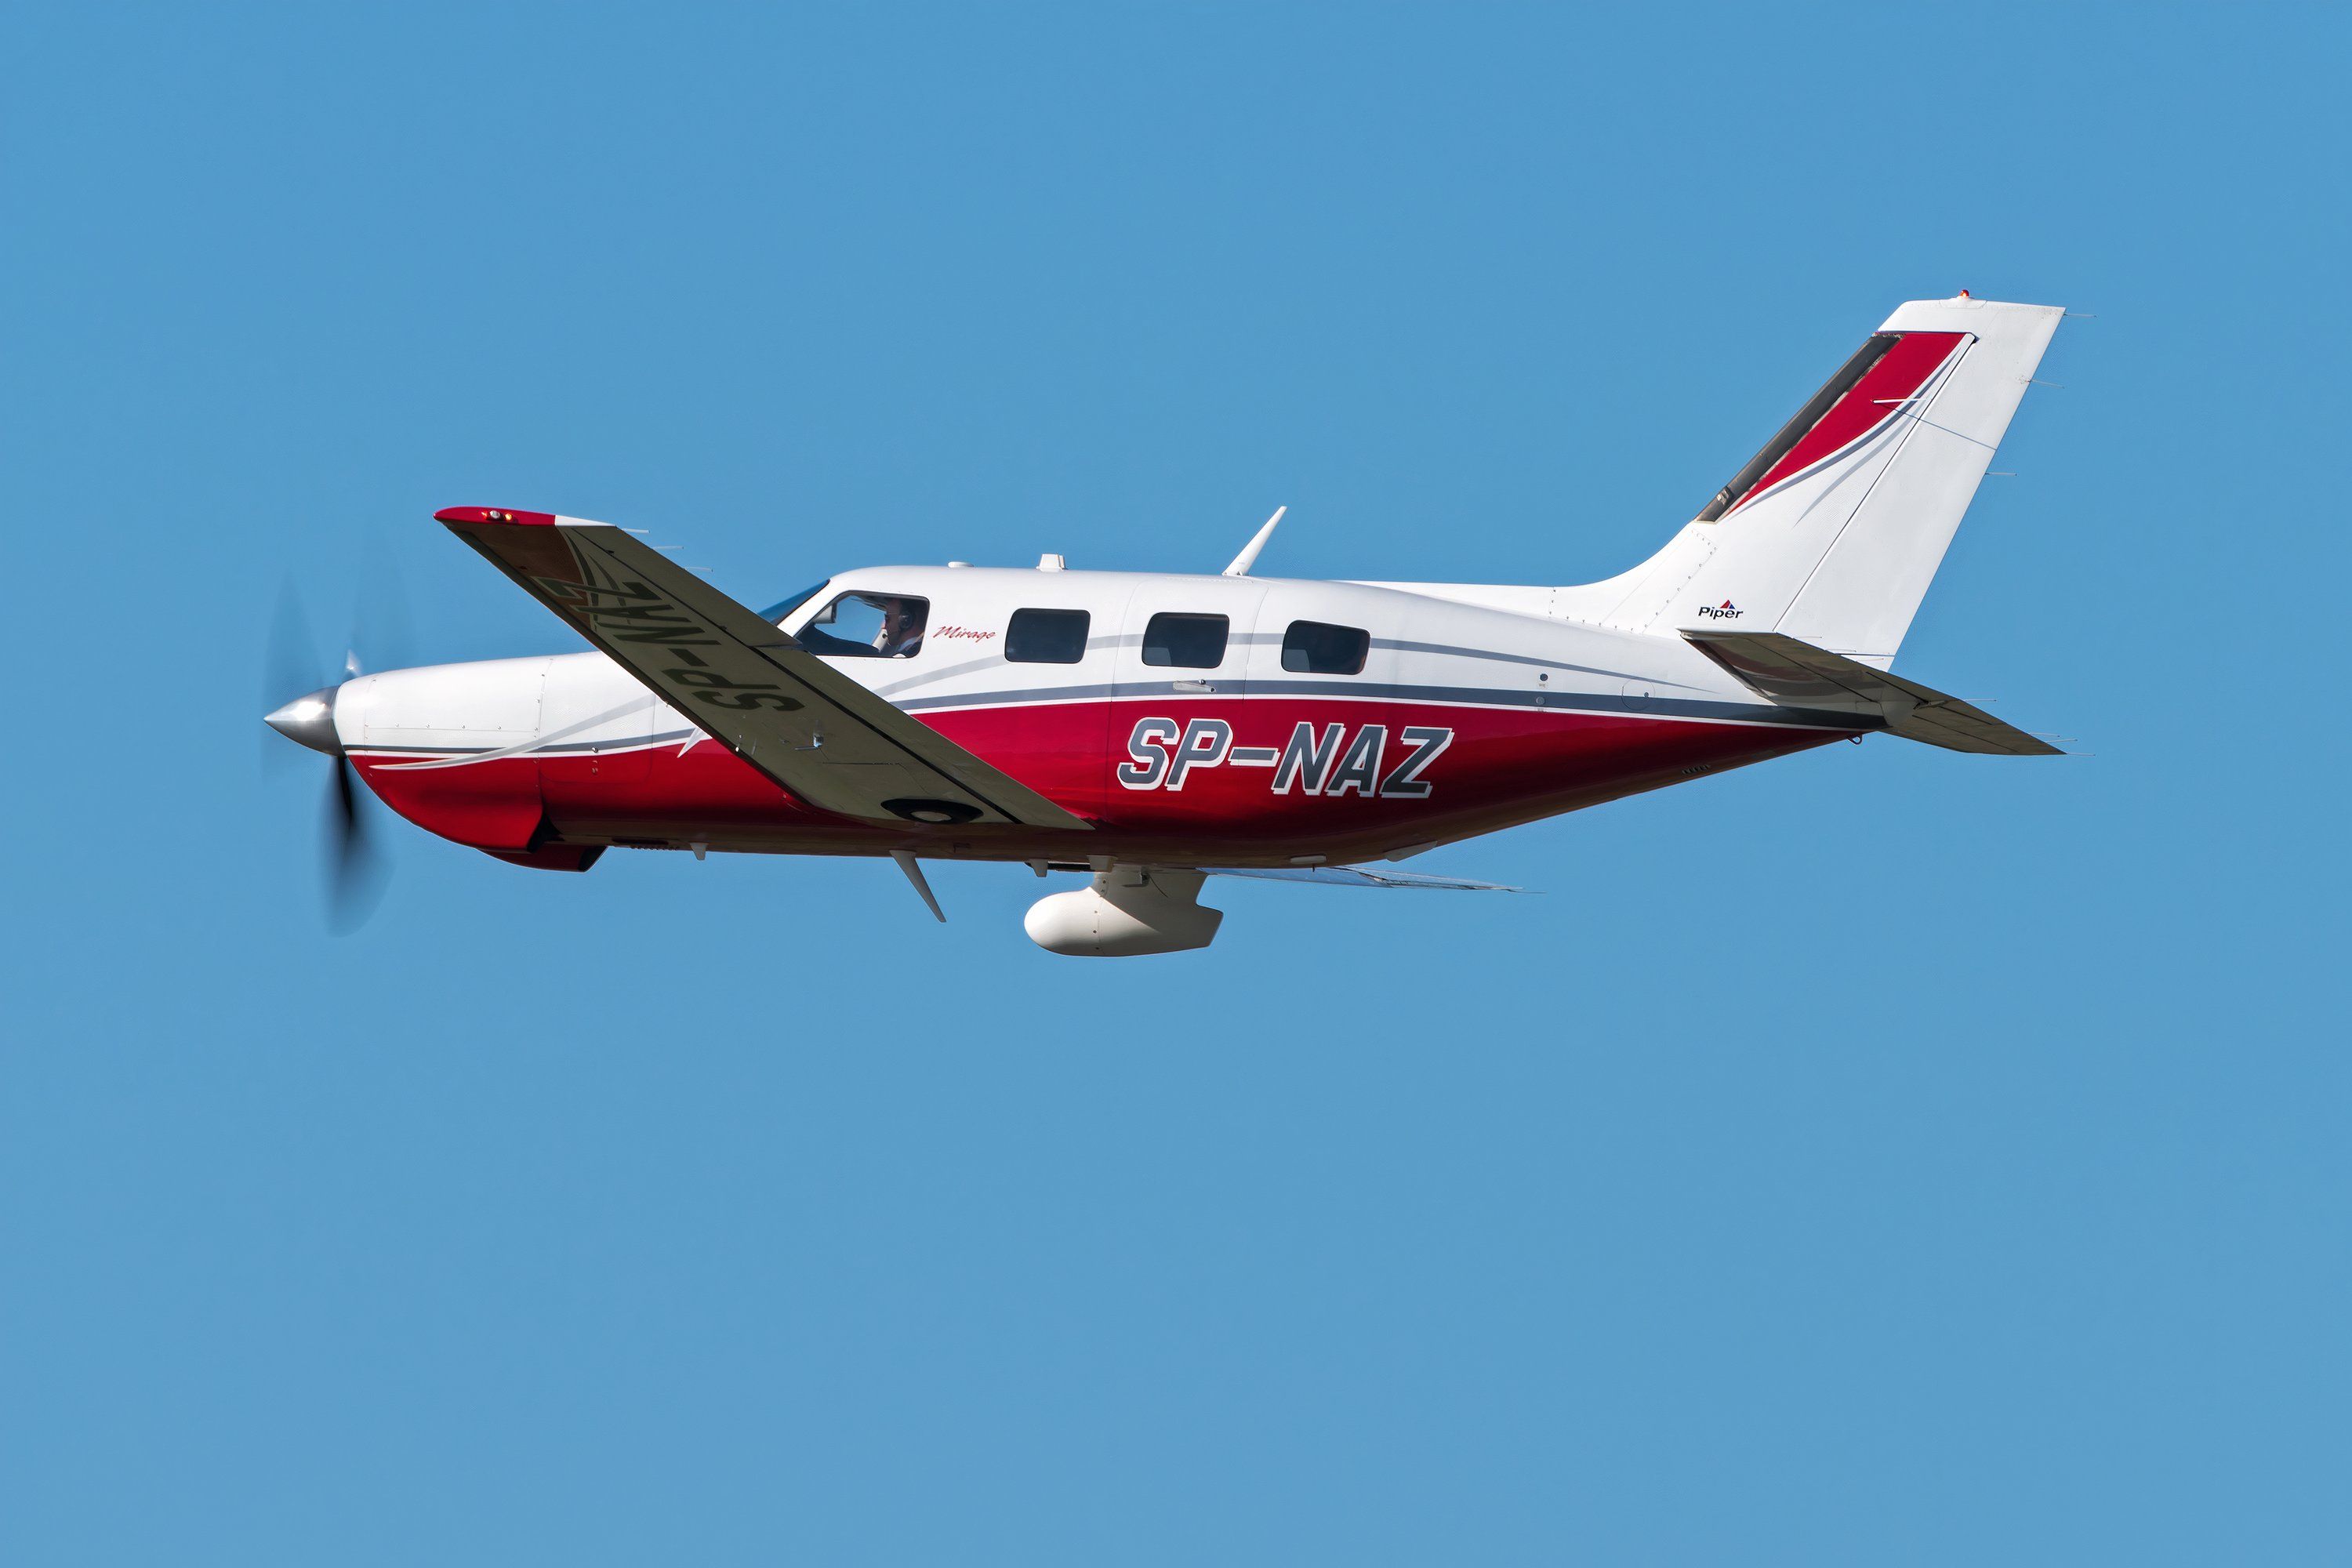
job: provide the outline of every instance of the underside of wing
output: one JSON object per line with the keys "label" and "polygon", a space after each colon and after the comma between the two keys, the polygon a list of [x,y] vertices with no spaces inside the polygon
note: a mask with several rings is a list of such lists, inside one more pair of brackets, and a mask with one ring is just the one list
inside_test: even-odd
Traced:
{"label": "underside of wing", "polygon": [[858,819],[944,825],[979,823],[1086,830],[1087,822],[921,723],[803,649],[793,637],[618,527],[541,513],[457,507],[436,518],[674,709],[797,798],[819,809]]}
{"label": "underside of wing", "polygon": [[1275,868],[1203,868],[1205,875],[1384,889],[1523,892],[1529,889],[1502,884],[1360,866],[1315,866]]}

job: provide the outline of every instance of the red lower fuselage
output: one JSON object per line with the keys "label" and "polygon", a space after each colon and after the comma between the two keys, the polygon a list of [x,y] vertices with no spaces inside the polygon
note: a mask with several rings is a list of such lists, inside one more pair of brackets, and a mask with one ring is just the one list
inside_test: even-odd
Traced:
{"label": "red lower fuselage", "polygon": [[[350,752],[368,784],[402,816],[436,834],[526,863],[569,868],[595,846],[863,855],[914,847],[929,856],[1008,860],[1097,856],[1192,863],[1278,864],[1315,856],[1343,863],[1486,832],[1839,740],[1841,731],[1613,713],[1316,698],[1160,697],[1146,700],[1051,702],[945,710],[919,715],[938,731],[1097,825],[1082,847],[1066,834],[974,826],[949,833],[842,818],[808,808],[719,743],[703,737],[596,750],[551,750],[466,762],[464,752]],[[1231,727],[1228,758],[1185,766],[1178,786],[1131,787],[1119,774],[1140,775],[1128,743],[1145,717],[1165,717],[1175,729],[1207,719]],[[1334,780],[1338,756],[1328,756],[1320,792],[1310,772],[1230,760],[1232,753],[1280,752],[1303,726],[1342,752],[1370,727],[1380,730],[1383,754],[1366,781]],[[1450,740],[1415,781],[1426,793],[1381,796],[1379,784],[1403,758],[1405,731],[1451,731]]]}

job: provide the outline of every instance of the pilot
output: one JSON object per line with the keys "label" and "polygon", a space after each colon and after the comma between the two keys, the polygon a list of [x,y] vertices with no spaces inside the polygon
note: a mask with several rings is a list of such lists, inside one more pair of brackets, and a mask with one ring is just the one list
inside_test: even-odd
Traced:
{"label": "pilot", "polygon": [[924,617],[917,605],[907,599],[893,596],[881,599],[883,624],[874,646],[882,656],[887,658],[911,657],[919,650],[924,631]]}

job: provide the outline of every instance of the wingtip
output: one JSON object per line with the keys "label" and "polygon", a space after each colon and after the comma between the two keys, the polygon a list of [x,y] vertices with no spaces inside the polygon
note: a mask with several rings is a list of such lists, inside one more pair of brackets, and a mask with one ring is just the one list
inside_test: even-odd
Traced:
{"label": "wingtip", "polygon": [[510,524],[552,526],[557,522],[557,514],[478,507],[453,507],[441,510],[435,514],[436,520],[446,524]]}

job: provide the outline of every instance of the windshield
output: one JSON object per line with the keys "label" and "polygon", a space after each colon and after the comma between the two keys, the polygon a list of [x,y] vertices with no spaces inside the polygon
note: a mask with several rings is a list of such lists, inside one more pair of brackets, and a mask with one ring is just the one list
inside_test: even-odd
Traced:
{"label": "windshield", "polygon": [[777,624],[820,593],[831,579],[826,579],[759,612],[761,618],[772,624]]}

